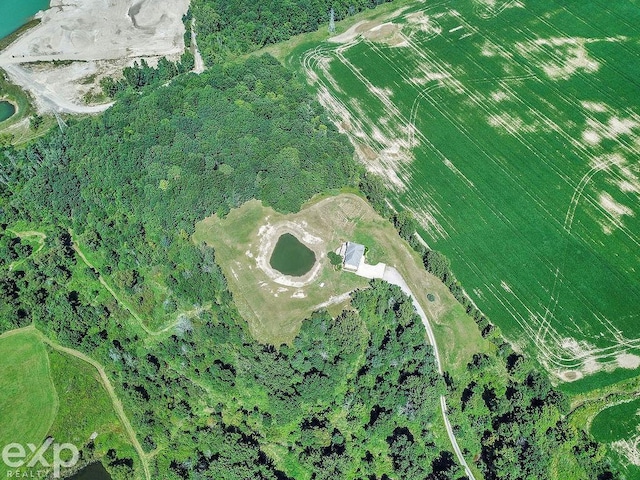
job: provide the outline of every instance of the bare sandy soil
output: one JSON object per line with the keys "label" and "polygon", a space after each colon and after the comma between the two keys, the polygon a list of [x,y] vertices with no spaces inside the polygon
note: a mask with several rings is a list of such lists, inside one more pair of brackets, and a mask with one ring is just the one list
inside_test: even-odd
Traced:
{"label": "bare sandy soil", "polygon": [[[125,66],[132,65],[134,61],[145,58],[153,65],[161,56],[178,59],[184,50],[184,26],[181,19],[189,7],[189,0],[86,0],[76,3],[68,3],[61,0],[51,0],[50,8],[39,14],[42,23],[23,34],[0,54],[0,67],[6,71],[12,80],[33,95],[39,112],[93,113],[106,109],[111,104],[87,105],[87,100],[99,93],[99,82],[102,77],[117,75]],[[62,66],[52,64],[54,60],[73,61]]]}

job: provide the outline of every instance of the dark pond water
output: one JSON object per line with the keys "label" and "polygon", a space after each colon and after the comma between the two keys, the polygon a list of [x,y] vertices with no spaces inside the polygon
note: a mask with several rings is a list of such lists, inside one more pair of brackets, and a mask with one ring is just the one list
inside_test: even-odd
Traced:
{"label": "dark pond water", "polygon": [[0,101],[0,122],[5,120],[9,118],[15,113],[15,109],[14,105],[8,102],[4,101]]}
{"label": "dark pond water", "polygon": [[293,235],[287,233],[280,236],[272,254],[270,261],[271,267],[286,275],[295,276],[301,276],[307,273],[312,267],[316,260],[314,252],[303,244]]}
{"label": "dark pond water", "polygon": [[89,465],[79,472],[73,476],[68,478],[67,480],[111,480],[110,474],[106,471],[101,463],[97,462]]}

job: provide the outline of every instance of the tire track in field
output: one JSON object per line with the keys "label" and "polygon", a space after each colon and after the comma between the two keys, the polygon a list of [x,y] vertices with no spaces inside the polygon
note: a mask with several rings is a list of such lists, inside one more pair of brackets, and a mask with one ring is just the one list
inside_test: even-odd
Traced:
{"label": "tire track in field", "polygon": [[[438,88],[445,85],[440,84],[438,85],[431,86],[421,91],[421,95],[414,102],[414,106],[412,109],[412,114],[414,120],[415,118],[417,109],[417,105],[421,97],[423,98],[427,98],[429,93]],[[507,307],[504,302],[500,302],[505,306],[506,310],[511,312],[517,316],[520,315],[517,310],[511,306]],[[532,317],[536,316],[530,309],[523,304],[528,310]],[[431,105],[437,108],[437,102],[433,101],[430,101]],[[449,121],[453,120],[441,110],[441,114],[446,117],[449,117]],[[520,323],[527,324],[521,321]],[[467,135],[468,137],[468,132],[465,132]],[[529,75],[528,78],[532,78]],[[519,80],[522,77],[518,77]],[[469,93],[467,89],[468,94]]]}
{"label": "tire track in field", "polygon": [[[528,327],[528,324],[526,322],[522,322],[522,320],[520,323]],[[559,272],[558,271],[557,269],[556,271],[556,276],[557,276]],[[436,102],[431,102],[434,103]]]}
{"label": "tire track in field", "polygon": [[[331,86],[313,71],[313,67],[318,64],[319,55],[337,54],[338,49],[343,51],[361,42],[359,37],[345,44],[330,48],[315,48],[305,53],[301,63],[311,82],[320,84],[319,98],[329,110],[334,112],[339,118],[341,113],[344,120],[357,127],[346,132],[358,149],[358,144],[364,145],[377,155],[379,166],[375,166],[376,170],[380,169],[379,173],[391,174],[393,172],[387,170],[398,165],[389,164],[395,160],[386,160],[377,153],[384,151],[391,146],[376,138],[375,132],[371,132],[368,124],[362,121],[360,117],[369,118],[364,112],[356,111],[355,107],[347,104],[339,99],[337,95],[331,95]],[[362,75],[349,61],[341,62],[360,82]],[[398,169],[394,167],[393,171],[396,176],[395,180],[391,179],[391,187],[400,188],[405,184],[397,175]],[[390,108],[389,100],[377,97],[385,108]],[[396,132],[384,131],[388,138],[397,138]],[[400,158],[397,162],[403,162]],[[369,89],[371,86],[364,85]]]}
{"label": "tire track in field", "polygon": [[[569,207],[565,221],[564,228],[570,233],[573,218],[579,200],[581,199],[584,188],[594,174],[601,170],[598,166],[593,171],[589,171],[581,180],[574,193],[574,197]],[[617,348],[622,345],[627,346],[633,346],[636,342],[623,339],[620,330],[611,331],[611,323],[606,319],[598,318],[598,320],[606,329],[612,333],[618,346],[610,347],[603,349],[598,349],[599,352],[613,348]],[[626,152],[636,156],[639,150],[622,139],[616,138],[616,144]],[[568,104],[573,104],[574,107],[582,110],[582,105],[577,104],[575,100],[558,91],[554,84],[550,82],[549,86]],[[638,239],[625,227],[621,225],[621,230],[628,236],[631,241],[638,245]],[[587,197],[587,201],[594,207],[602,209],[593,199]],[[559,276],[559,268],[555,274],[554,290],[557,288]],[[577,73],[582,76],[592,85],[597,88],[590,77]],[[610,176],[614,178],[623,179],[623,177],[610,171]],[[552,295],[552,300],[555,306],[558,300],[554,292]],[[561,64],[564,60],[555,55],[554,60]],[[602,59],[598,59],[601,63],[605,63]],[[549,308],[545,312],[548,317]],[[593,155],[587,155],[593,159]],[[582,145],[577,146],[582,148]]]}
{"label": "tire track in field", "polygon": [[[583,198],[583,192],[588,180],[583,185],[583,178],[576,186],[573,182],[573,179],[566,176],[542,159],[539,155],[536,150],[532,150],[532,146],[526,142],[524,140],[521,135],[516,135],[519,141],[552,170],[556,171],[559,177],[564,179],[566,183],[567,183],[575,189],[580,190],[580,192],[577,196],[575,190],[572,198],[571,203],[566,215],[564,224],[562,226],[563,230],[569,224],[569,231],[572,223],[579,200]],[[416,135],[420,137],[422,136],[420,132],[415,129],[415,120],[416,122],[418,108],[422,100],[429,100],[432,105],[436,104],[431,95],[433,91],[444,86],[446,86],[441,82],[440,84],[430,85],[425,88],[418,88],[418,94],[415,99],[411,108],[409,118],[409,123],[414,127],[409,129],[409,140],[408,144],[411,146],[417,146]],[[386,60],[389,65],[400,74],[401,78],[408,83],[412,83],[416,86],[415,82],[410,82],[411,76],[407,74],[406,68],[399,68],[389,57],[382,54],[382,49],[376,46],[369,42],[367,42],[378,55]],[[523,326],[525,331],[529,330],[532,333],[537,333],[532,330],[529,324],[530,322],[517,312],[517,307],[509,302],[509,306],[508,310],[520,317],[517,321]],[[568,361],[576,362],[574,357],[562,357],[549,350],[549,358],[556,357],[555,360],[563,363],[566,365]],[[550,323],[545,324],[540,325],[540,328],[545,328],[545,336],[551,335],[556,340],[560,340],[557,331],[549,332]],[[556,267],[554,271],[554,284],[557,285],[562,282],[560,268]],[[475,94],[472,99],[476,105],[482,107],[483,98],[479,98]],[[499,79],[494,77],[493,79],[489,79],[485,81],[498,81],[502,86],[506,86],[506,78]],[[541,120],[543,125],[549,125],[550,119],[545,116],[539,116],[538,119]],[[533,318],[539,317],[534,313],[518,298],[517,299],[526,309]],[[500,295],[494,292],[494,296],[504,305],[504,295]],[[357,77],[359,77],[358,72],[361,76],[361,71],[354,72],[352,68],[357,68],[353,65],[346,65],[347,67],[351,66],[350,70]],[[546,319],[550,322],[549,315],[550,310],[549,303],[545,311]],[[506,172],[503,167],[498,166],[507,176],[513,180],[518,180]],[[552,293],[551,298],[555,306],[557,305],[558,298]],[[407,38],[409,47],[417,48],[410,39]],[[560,133],[564,136],[565,139],[570,138],[566,131],[562,130]],[[351,45],[342,49],[340,53],[344,59],[344,53]],[[620,331],[616,329],[616,336],[620,341]],[[616,347],[608,347],[603,349],[599,349],[599,351],[609,350]],[[570,103],[564,95],[561,96],[568,105]],[[537,78],[536,74],[535,75],[526,76],[526,78]],[[432,148],[432,151],[442,154],[439,150]],[[592,199],[587,199],[591,204],[595,204]],[[634,342],[626,341],[626,346],[631,344]],[[609,321],[608,331],[611,331],[611,325]],[[512,80],[521,80],[524,78],[520,77],[519,78],[515,78]],[[438,62],[431,61],[432,64],[437,65]],[[557,290],[558,286],[551,288]],[[620,145],[624,147],[629,147],[626,145]],[[468,89],[466,89],[467,93],[470,93]],[[485,108],[484,112],[489,112]],[[509,88],[512,93],[514,91]],[[447,159],[443,155],[442,158]],[[570,221],[567,223],[567,218]],[[423,53],[420,51],[416,53]],[[575,196],[575,201],[573,200]]]}
{"label": "tire track in field", "polygon": [[[431,150],[440,156],[442,161],[446,164],[448,159],[423,136],[421,132],[418,131],[418,134],[423,142],[428,143],[431,148]],[[488,207],[493,210],[494,215],[500,217],[504,223],[510,224],[510,222],[503,216],[499,212],[494,209],[485,201]],[[424,57],[421,51],[416,48],[411,39],[405,37],[405,41],[415,50],[418,55]],[[448,117],[450,121],[455,124],[447,114],[437,107],[437,103],[435,102],[431,102],[434,107],[438,109],[443,116]],[[399,72],[402,77],[407,81],[407,75],[403,75],[403,73]],[[457,81],[457,88],[463,88],[461,84]],[[476,100],[476,104],[477,103],[481,105],[481,100]],[[393,66],[393,61],[386,60]],[[502,171],[506,174],[504,168],[500,167]],[[468,138],[469,136],[468,132],[462,132],[467,134],[466,135]],[[429,63],[437,64],[439,62],[433,62],[433,61]],[[432,59],[428,58],[425,60],[429,61]],[[470,92],[466,91],[470,96]],[[442,67],[440,70],[444,70]],[[535,201],[537,200],[533,199]]]}
{"label": "tire track in field", "polygon": [[563,228],[567,235],[562,256],[562,264],[557,267],[555,277],[551,291],[550,299],[543,316],[536,336],[536,341],[544,343],[546,335],[549,330],[551,322],[550,317],[555,317],[555,313],[559,300],[558,290],[562,284],[560,272],[565,266],[568,253],[568,237],[571,233],[574,218],[577,207],[586,187],[594,176],[598,173],[608,168],[613,162],[612,158],[608,161],[604,161],[591,168],[580,180],[572,196],[564,221]]}
{"label": "tire track in field", "polygon": [[[571,234],[571,228],[578,203],[583,196],[584,189],[595,174],[606,169],[615,162],[611,160],[600,161],[578,141],[572,141],[573,145],[584,152],[586,156],[596,163],[581,179],[575,190],[567,211],[563,227],[567,234]],[[553,315],[558,303],[557,290],[562,283],[558,268],[556,272],[549,305],[553,304],[553,308],[547,307],[538,334],[542,333],[540,341],[544,341],[544,337],[550,326],[549,314]],[[585,118],[599,121],[592,115],[588,115],[576,100],[559,91],[553,82],[548,82],[549,87],[568,104],[583,111]],[[634,156],[638,155],[638,149],[617,136],[614,140],[622,150]],[[618,225],[619,229],[635,244],[640,247],[638,239],[625,225]],[[564,63],[564,57],[545,51],[545,56],[550,58],[558,64]],[[598,86],[592,81],[591,77],[580,72],[574,74],[580,76],[596,90]],[[564,34],[534,13],[535,18],[550,28],[554,29],[560,36]],[[590,198],[586,198],[590,205],[598,210],[603,208]],[[610,177],[623,180],[624,176],[618,175],[614,172],[609,172]],[[602,59],[591,55],[602,64],[606,62]],[[563,267],[566,260],[566,252],[563,256]],[[603,327],[607,327],[599,320]],[[573,289],[572,293],[577,294]],[[528,41],[532,41],[530,36]]]}
{"label": "tire track in field", "polygon": [[[488,5],[484,5],[484,9],[482,6],[478,5],[478,1],[476,0],[476,3],[474,7],[474,13],[480,18],[484,20],[492,19],[498,16],[507,9],[510,8],[517,7],[520,1],[516,0],[506,0],[498,7]],[[480,13],[483,9],[487,13]]]}
{"label": "tire track in field", "polygon": [[[554,276],[556,285],[557,285],[557,281],[560,276],[559,275],[559,269],[556,269],[556,272]],[[634,237],[631,234],[630,236],[628,231],[624,233],[627,233],[630,237],[635,243]],[[581,185],[577,185],[579,186],[575,188],[580,188],[580,190],[583,190],[584,186],[583,185],[581,189],[580,186]],[[551,299],[555,298],[557,304],[557,298],[553,294]],[[546,118],[542,120],[544,123],[548,123]],[[575,204],[574,207],[572,215],[575,213]],[[430,92],[429,93],[434,89],[430,89],[426,92]],[[420,96],[416,100],[420,101]],[[594,202],[590,200],[590,203],[594,204]],[[431,101],[432,105],[436,103]],[[415,111],[414,114],[413,118],[415,119]],[[522,139],[521,138],[521,143],[526,143],[522,141]],[[427,95],[423,95],[423,97],[429,96]],[[566,132],[561,132],[564,133],[566,136]],[[416,106],[417,108],[417,103]],[[548,308],[547,311],[548,313]]]}
{"label": "tire track in field", "polygon": [[137,438],[136,434],[112,385],[102,365],[88,356],[81,352],[61,345],[50,339],[46,336],[32,324],[28,326],[6,332],[0,335],[0,339],[26,332],[33,332],[43,343],[60,352],[74,357],[84,362],[89,364],[96,369],[99,375],[100,381],[109,397],[112,403],[115,412],[123,426],[130,440],[140,459],[144,472],[146,480],[151,480],[150,470],[148,464],[148,458]]}

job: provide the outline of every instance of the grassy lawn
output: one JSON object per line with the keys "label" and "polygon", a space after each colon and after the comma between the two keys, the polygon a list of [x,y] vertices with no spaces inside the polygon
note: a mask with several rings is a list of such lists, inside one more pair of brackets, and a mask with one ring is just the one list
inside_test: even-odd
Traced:
{"label": "grassy lawn", "polygon": [[[10,332],[0,337],[0,426],[0,446],[15,442],[24,446],[28,453],[27,442],[39,446],[49,436],[54,438],[57,443],[72,443],[80,449],[86,447],[92,434],[97,433],[93,450],[86,452],[87,456],[103,457],[109,449],[115,448],[121,454],[138,461],[138,456],[113,408],[112,402],[104,388],[95,369],[91,365],[45,346],[37,331],[30,328]],[[0,478],[7,475],[8,467],[0,461]],[[45,458],[51,461],[52,449],[45,452]]]}
{"label": "grassy lawn", "polygon": [[304,223],[304,230],[321,239],[320,251],[324,254],[339,247],[342,242],[353,237],[356,219],[366,222],[372,220],[372,213],[363,201],[354,196],[341,196],[326,199],[292,215],[282,215],[269,208],[263,207],[259,201],[251,201],[232,211],[222,220],[215,215],[198,223],[193,238],[197,243],[204,242],[214,247],[217,261],[222,267],[240,312],[249,323],[253,334],[260,342],[278,344],[291,342],[299,330],[302,321],[321,304],[335,297],[358,288],[366,287],[368,283],[365,279],[334,270],[325,256],[319,260],[321,267],[318,277],[310,284],[300,288],[283,286],[273,281],[256,263],[261,241],[258,233],[261,227],[268,225],[276,226],[285,222]]}
{"label": "grassy lawn", "polygon": [[[25,445],[29,443],[40,445],[44,440],[56,414],[58,403],[55,387],[52,381],[49,363],[45,347],[36,334],[27,330],[0,337],[0,446],[15,442]],[[0,461],[0,477],[6,477],[7,466]]]}
{"label": "grassy lawn", "polygon": [[[290,342],[296,334],[303,319],[320,305],[354,289],[367,287],[367,280],[348,272],[334,270],[325,255],[320,261],[321,267],[319,275],[311,284],[299,288],[280,286],[257,266],[256,260],[261,242],[260,231],[268,225],[275,226],[284,222],[292,222],[303,226],[306,231],[320,238],[324,252],[334,250],[345,240],[361,241],[368,247],[368,262],[382,262],[397,268],[407,281],[431,320],[441,353],[444,368],[450,371],[464,369],[474,353],[490,351],[493,347],[481,337],[475,324],[442,283],[424,270],[420,257],[400,238],[391,223],[379,216],[364,199],[354,194],[343,193],[335,196],[322,196],[311,200],[298,214],[283,215],[263,206],[257,201],[251,201],[232,211],[223,220],[216,215],[197,223],[193,238],[195,242],[204,242],[214,247],[217,261],[222,267],[241,314],[248,322],[254,336],[260,341],[278,344]],[[346,300],[333,305],[335,314],[346,305]],[[428,301],[427,294],[435,296],[434,302]]]}
{"label": "grassy lawn", "polygon": [[113,408],[113,404],[102,384],[95,368],[81,360],[48,348],[51,372],[59,398],[59,406],[57,414],[47,434],[53,437],[60,443],[71,442],[79,448],[86,446],[93,432],[98,434],[94,442],[96,458],[104,456],[110,448],[116,448],[121,454],[137,460],[137,455],[130,443],[126,433]]}

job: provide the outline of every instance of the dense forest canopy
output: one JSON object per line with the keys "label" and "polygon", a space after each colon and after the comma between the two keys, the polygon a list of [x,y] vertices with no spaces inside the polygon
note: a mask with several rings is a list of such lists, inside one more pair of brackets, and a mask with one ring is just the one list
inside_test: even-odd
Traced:
{"label": "dense forest canopy", "polygon": [[101,116],[73,123],[63,133],[56,131],[22,150],[6,151],[3,168],[12,176],[11,183],[2,187],[10,207],[5,208],[5,223],[22,219],[37,224],[62,224],[73,230],[91,250],[99,250],[107,272],[119,272],[115,282],[131,290],[137,290],[136,301],[153,311],[151,292],[145,291],[144,275],[155,275],[158,269],[166,272],[173,291],[183,293],[176,301],[185,304],[202,303],[205,277],[193,267],[199,254],[190,254],[176,243],[192,233],[196,221],[214,213],[222,214],[252,198],[257,198],[283,212],[295,211],[314,194],[333,188],[358,184],[359,169],[354,162],[351,147],[326,118],[319,105],[293,76],[271,57],[262,57],[226,67],[214,67],[199,77],[193,74],[177,77],[166,86],[154,85],[137,92],[129,88],[121,93],[115,106]]}
{"label": "dense forest canopy", "polygon": [[192,230],[194,222],[217,211],[224,212],[252,198],[258,198],[282,212],[298,210],[303,202],[316,193],[356,182],[358,173],[349,144],[326,118],[317,102],[306,92],[301,84],[272,57],[265,56],[227,67],[213,67],[203,74],[177,77],[167,85],[139,94],[131,90],[121,93],[115,106],[101,116],[73,124],[63,134],[55,133],[28,148],[23,154],[28,158],[42,158],[47,166],[26,182],[20,196],[21,213],[42,220],[33,206],[48,202],[42,211],[71,218],[75,230],[81,232],[88,225],[99,225],[125,214],[128,224],[142,224],[153,240],[177,229]]}
{"label": "dense forest canopy", "polygon": [[[12,310],[20,311],[13,325],[2,324],[2,330],[32,322],[51,338],[91,355],[103,364],[116,385],[145,450],[156,451],[153,478],[297,479],[390,478],[439,480],[464,478],[442,429],[438,398],[443,392],[451,400],[458,438],[474,446],[480,468],[487,478],[552,478],[552,460],[560,448],[564,459],[575,463],[578,478],[612,478],[602,461],[603,448],[583,437],[565,421],[566,399],[522,359],[476,355],[464,376],[444,381],[438,373],[431,347],[426,344],[424,328],[408,297],[395,287],[379,281],[353,295],[352,309],[332,319],[326,312],[314,313],[305,323],[293,343],[278,350],[253,341],[233,304],[222,275],[215,264],[209,264],[211,309],[192,319],[186,319],[165,335],[151,340],[142,335],[116,301],[96,301],[99,283],[70,250],[68,232],[53,228],[40,255],[31,259],[32,250],[5,230],[0,236],[0,247],[15,261],[22,261],[20,268],[0,271],[0,292],[8,302],[1,316],[9,318]],[[103,459],[116,479],[132,478],[134,459],[114,451]],[[91,453],[88,445],[82,454]]]}

